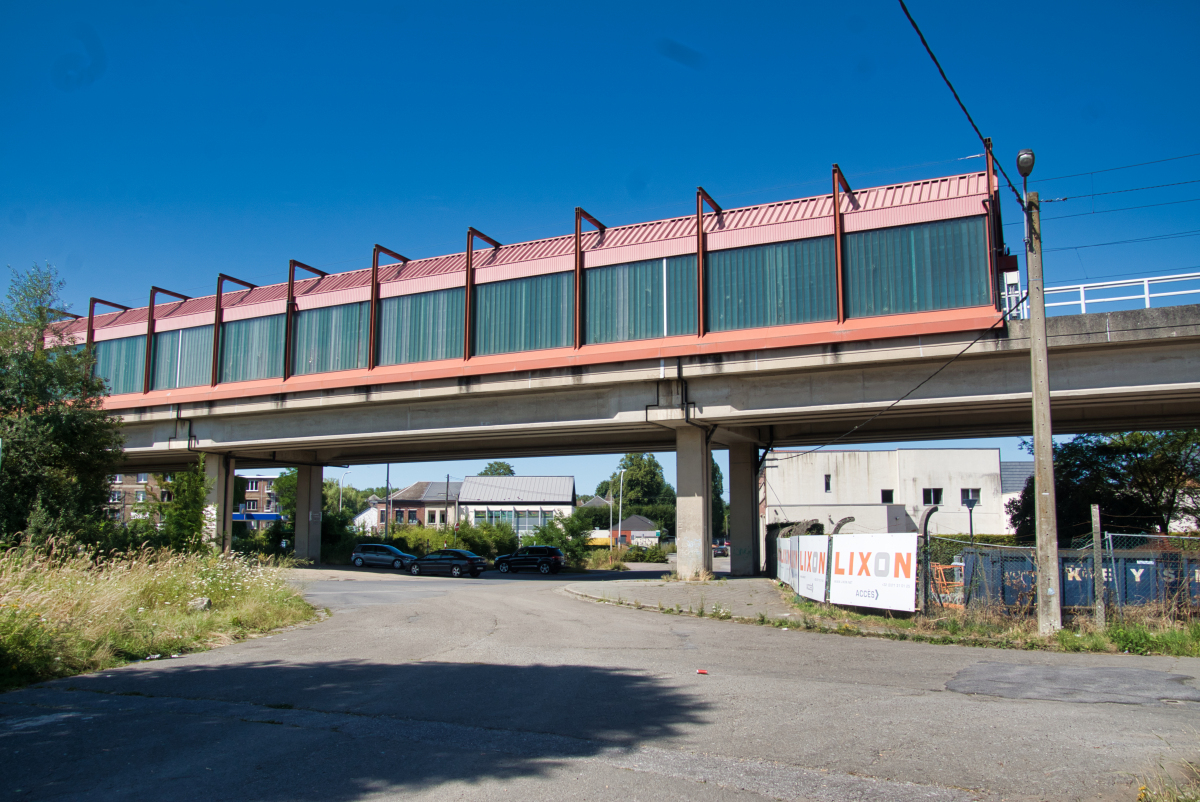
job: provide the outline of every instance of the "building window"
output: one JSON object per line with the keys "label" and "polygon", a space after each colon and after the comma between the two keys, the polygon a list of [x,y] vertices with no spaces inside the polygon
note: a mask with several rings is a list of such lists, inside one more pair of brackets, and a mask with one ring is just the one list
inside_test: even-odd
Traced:
{"label": "building window", "polygon": [[250,479],[248,483],[247,491],[252,492],[257,492],[259,489],[259,480],[255,479]]}
{"label": "building window", "polygon": [[140,503],[146,501],[146,491],[135,491],[135,500]]}
{"label": "building window", "polygon": [[119,490],[111,490],[109,496],[109,503],[123,503],[123,492]]}
{"label": "building window", "polygon": [[894,491],[890,489],[881,490],[881,503],[886,504],[894,504]]}
{"label": "building window", "polygon": [[137,476],[137,482],[143,484],[148,483],[149,479],[149,473],[138,473]]}
{"label": "building window", "polygon": [[967,506],[967,502],[970,501],[978,502],[980,498],[980,488],[961,488],[961,500],[963,506]]}
{"label": "building window", "polygon": [[924,488],[922,492],[923,494],[923,504],[926,506],[942,505],[942,488]]}
{"label": "building window", "polygon": [[123,481],[123,474],[117,474],[112,477],[111,484],[121,484]]}
{"label": "building window", "polygon": [[246,509],[250,511],[257,511],[258,507],[258,501],[251,499],[246,501]]}
{"label": "building window", "polygon": [[824,492],[828,493],[831,492],[831,475],[827,474],[824,477]]}
{"label": "building window", "polygon": [[409,524],[413,525],[417,525],[419,523],[418,512],[416,509],[409,509],[407,520]]}
{"label": "building window", "polygon": [[167,490],[163,490],[160,494],[161,502],[170,502],[173,500],[173,496],[171,492]]}

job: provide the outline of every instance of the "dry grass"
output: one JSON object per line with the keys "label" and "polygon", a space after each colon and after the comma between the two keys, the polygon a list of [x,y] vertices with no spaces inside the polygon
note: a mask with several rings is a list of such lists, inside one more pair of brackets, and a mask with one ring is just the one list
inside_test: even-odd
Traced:
{"label": "dry grass", "polygon": [[628,548],[620,547],[612,550],[604,548],[592,550],[587,556],[586,567],[593,570],[606,570],[625,571],[629,568],[624,564],[624,559],[628,552]]}
{"label": "dry grass", "polygon": [[[253,634],[309,620],[315,612],[284,579],[278,561],[205,553],[179,553],[156,549],[107,557],[14,549],[0,555],[0,689],[104,668],[137,659],[164,657],[219,645]],[[187,603],[201,596],[212,600],[210,609],[188,612]]]}

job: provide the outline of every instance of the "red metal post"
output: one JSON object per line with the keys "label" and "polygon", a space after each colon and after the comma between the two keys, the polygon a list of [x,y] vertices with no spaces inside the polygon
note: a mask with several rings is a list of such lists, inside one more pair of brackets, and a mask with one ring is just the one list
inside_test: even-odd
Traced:
{"label": "red metal post", "polygon": [[584,263],[581,242],[581,221],[585,219],[595,226],[602,236],[606,229],[605,225],[577,205],[575,209],[575,286],[574,303],[575,307],[574,334],[574,348],[579,349],[583,343],[584,327],[583,296]]}
{"label": "red metal post", "polygon": [[224,274],[219,274],[215,299],[211,381],[210,385],[215,387],[219,380],[221,327],[223,322],[223,283],[227,281],[244,286],[250,291],[258,286]]}
{"label": "red metal post", "polygon": [[157,294],[163,294],[178,298],[182,302],[190,299],[190,297],[175,292],[152,286],[149,299],[145,356],[144,383],[144,393],[150,393],[153,362],[155,331],[155,307]]}
{"label": "red metal post", "polygon": [[835,247],[836,284],[837,292],[837,321],[840,325],[846,321],[846,305],[844,295],[844,274],[843,225],[840,194],[839,190],[844,189],[848,194],[852,192],[838,164],[834,163],[832,167],[832,195]]}
{"label": "red metal post", "polygon": [[369,310],[370,317],[369,324],[369,348],[367,368],[372,371],[377,365],[377,356],[379,288],[378,274],[380,253],[385,253],[400,260],[402,264],[406,264],[411,260],[376,243],[373,251],[371,277],[371,290]]}
{"label": "red metal post", "polygon": [[283,380],[286,381],[292,373],[292,333],[295,302],[294,292],[295,270],[299,268],[306,270],[320,277],[326,277],[328,273],[295,260],[289,260],[289,269],[285,310],[285,330]]}
{"label": "red metal post", "polygon": [[477,237],[492,245],[494,250],[499,249],[502,245],[497,241],[480,232],[472,227],[469,227],[467,236],[464,323],[464,360],[469,360],[472,355],[472,343],[474,327],[473,322],[474,313],[473,302],[474,280],[473,255],[473,239]]}
{"label": "red metal post", "polygon": [[1000,304],[1000,294],[998,290],[998,236],[1000,232],[999,223],[999,193],[992,190],[995,177],[991,138],[987,136],[984,140],[986,159],[986,175],[988,200],[987,205],[987,222],[986,231],[987,235],[989,282],[989,299],[998,309]]}
{"label": "red metal post", "polygon": [[697,328],[697,333],[700,338],[706,334],[705,317],[706,302],[705,291],[705,236],[703,226],[703,206],[706,202],[718,216],[722,213],[722,209],[702,187],[697,187],[696,204],[697,228],[697,309],[698,313]]}
{"label": "red metal post", "polygon": [[97,304],[104,305],[124,311],[129,311],[130,307],[93,297],[89,301],[89,310],[87,318],[86,341],[86,346],[90,349],[94,342],[94,324],[95,308]]}

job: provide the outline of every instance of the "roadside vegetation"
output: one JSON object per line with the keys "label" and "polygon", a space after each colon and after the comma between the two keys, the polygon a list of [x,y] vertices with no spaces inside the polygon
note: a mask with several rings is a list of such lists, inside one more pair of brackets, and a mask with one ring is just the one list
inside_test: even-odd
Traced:
{"label": "roadside vegetation", "polygon": [[14,271],[0,313],[0,690],[140,659],[162,659],[311,619],[316,612],[282,577],[287,562],[270,556],[222,555],[205,539],[207,482],[202,465],[158,480],[168,494],[139,503],[130,522],[111,521],[104,511],[111,478],[124,460],[120,422],[103,411],[106,382],[93,376],[94,351],[71,342],[61,333],[62,285],[53,267],[36,265],[26,272]]}
{"label": "roadside vegetation", "polygon": [[[809,630],[880,636],[904,640],[1009,648],[1083,652],[1119,653],[1200,657],[1200,620],[1181,610],[1170,610],[1161,605],[1126,607],[1121,618],[1100,629],[1093,624],[1090,614],[1077,616],[1074,621],[1051,637],[1039,636],[1035,616],[994,606],[973,606],[967,609],[947,608],[931,616],[899,614],[846,609],[792,595],[792,605],[798,612],[798,618],[785,620],[783,624]],[[780,590],[791,595],[791,590],[780,582]]]}
{"label": "roadside vegetation", "polygon": [[0,555],[0,689],[115,666],[135,659],[165,659],[310,620],[316,613],[284,579],[281,562],[211,552],[179,552],[160,548],[106,555],[51,548],[12,549]]}

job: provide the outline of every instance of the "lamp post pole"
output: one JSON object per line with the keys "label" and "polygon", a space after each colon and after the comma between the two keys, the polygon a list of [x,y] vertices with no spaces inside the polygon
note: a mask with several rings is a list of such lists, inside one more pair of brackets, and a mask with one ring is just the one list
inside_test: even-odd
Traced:
{"label": "lamp post pole", "polygon": [[[1051,414],[1040,219],[1039,193],[1025,191],[1023,197],[1026,227],[1026,251],[1028,280],[1033,432],[1035,464],[1035,517],[1037,576],[1037,605],[1039,634],[1049,635],[1061,629],[1061,617]],[[1032,151],[1022,151],[1018,156],[1018,169],[1024,179],[1032,172],[1034,158]]]}
{"label": "lamp post pole", "polygon": [[348,470],[344,472],[339,480],[339,513],[342,509],[342,505],[343,493],[342,495],[343,484],[345,476],[352,472]]}

